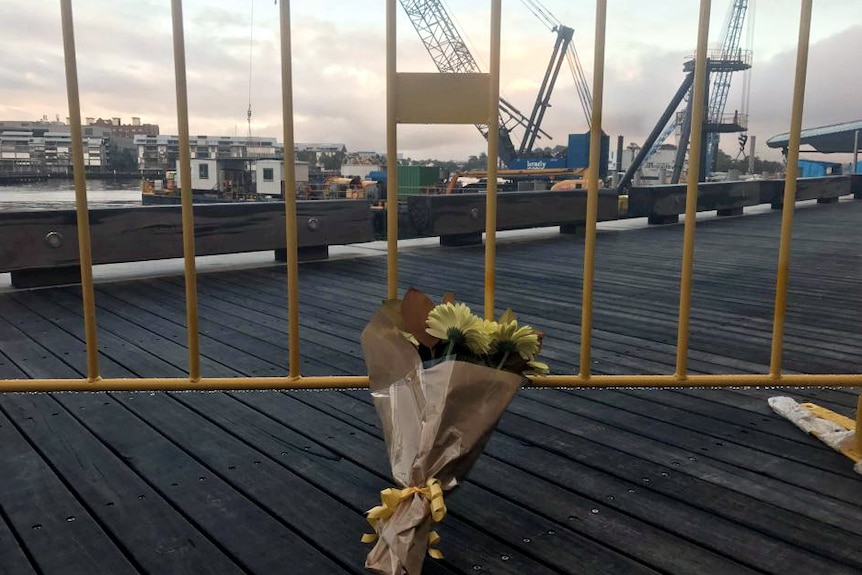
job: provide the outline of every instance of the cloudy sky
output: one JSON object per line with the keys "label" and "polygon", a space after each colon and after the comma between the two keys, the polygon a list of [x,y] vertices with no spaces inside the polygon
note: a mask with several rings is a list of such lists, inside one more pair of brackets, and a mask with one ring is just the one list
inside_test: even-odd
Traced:
{"label": "cloudy sky", "polygon": [[[303,142],[343,142],[352,150],[385,150],[385,84],[384,27],[385,3],[381,0],[296,0],[292,1],[296,141]],[[184,0],[191,134],[226,135],[247,134],[246,111],[251,93],[253,135],[281,137],[278,20],[278,7],[270,0]],[[131,118],[160,124],[162,133],[176,133],[176,121],[169,0],[73,0],[83,116]],[[681,65],[695,44],[698,2],[691,0],[610,0],[606,56],[604,129],[613,136],[624,134],[626,142],[642,142],[682,79]],[[67,117],[58,0],[1,0],[0,5],[0,120]],[[804,126],[813,126],[862,119],[862,81],[854,63],[862,52],[862,14],[858,0],[827,0],[815,3]],[[799,15],[799,0],[751,0],[750,18],[754,15],[754,66],[750,78],[750,133],[759,136],[758,153],[774,158],[764,149],[766,138],[788,130]],[[531,109],[554,42],[555,36],[517,0],[503,1],[502,95],[527,113]],[[485,143],[472,126],[442,127],[402,126],[398,146],[406,157],[465,158],[482,150]],[[539,140],[539,146],[565,143],[567,133],[587,131],[572,78],[564,65],[543,127],[555,140]],[[591,83],[592,73],[595,2],[588,0],[542,0],[556,19],[576,30],[574,42]],[[482,0],[443,0],[468,40],[479,65],[487,72],[489,3]],[[435,71],[434,67],[405,14],[399,9],[399,71]],[[710,41],[717,42],[731,0],[714,0]],[[736,75],[726,110],[743,107],[741,74]],[[721,146],[735,156],[735,136],[725,136]]]}

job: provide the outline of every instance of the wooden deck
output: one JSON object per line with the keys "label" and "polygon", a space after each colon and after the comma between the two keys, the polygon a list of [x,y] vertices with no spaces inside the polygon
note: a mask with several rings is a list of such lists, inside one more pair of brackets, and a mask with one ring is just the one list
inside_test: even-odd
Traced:
{"label": "wooden deck", "polygon": [[[689,574],[788,573],[859,573],[862,568],[862,481],[848,461],[771,413],[765,398],[780,393],[807,398],[852,416],[857,394],[850,390],[732,390],[525,390],[514,401],[467,483],[448,497],[449,515],[440,528],[445,560],[425,562],[428,574],[659,573]],[[390,482],[385,451],[367,390],[321,392],[0,394],[0,572],[59,574],[190,573],[322,574],[363,572],[363,513]],[[780,213],[768,213],[703,221],[698,225],[690,369],[702,373],[767,371]],[[862,368],[862,202],[843,201],[837,204],[800,206],[796,214],[785,358],[786,369],[798,372],[859,372]],[[669,373],[674,369],[681,226],[623,230],[611,223],[598,234],[593,372],[598,373]],[[267,375],[286,372],[285,278],[282,266],[199,276],[204,375]],[[514,307],[522,319],[547,331],[544,357],[558,374],[576,370],[583,241],[551,233],[543,239],[499,244],[498,305]],[[102,372],[107,376],[180,376],[187,365],[181,276],[97,285]],[[301,265],[302,368],[305,374],[352,374],[364,372],[358,334],[385,291],[385,257],[365,257]],[[0,377],[76,377],[85,371],[79,289],[71,287],[0,293]],[[409,250],[401,256],[402,288],[416,286],[438,296],[448,290],[481,310],[483,249],[434,247]]]}

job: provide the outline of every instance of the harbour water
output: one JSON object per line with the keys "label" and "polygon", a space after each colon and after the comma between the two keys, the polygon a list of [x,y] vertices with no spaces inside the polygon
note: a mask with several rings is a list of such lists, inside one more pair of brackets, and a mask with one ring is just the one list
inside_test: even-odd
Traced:
{"label": "harbour water", "polygon": [[[19,211],[75,209],[74,183],[72,179],[54,179],[49,181],[4,186],[0,186],[0,212]],[[106,180],[87,180],[88,204],[92,208],[141,206],[140,181],[136,179],[124,180],[104,179]]]}

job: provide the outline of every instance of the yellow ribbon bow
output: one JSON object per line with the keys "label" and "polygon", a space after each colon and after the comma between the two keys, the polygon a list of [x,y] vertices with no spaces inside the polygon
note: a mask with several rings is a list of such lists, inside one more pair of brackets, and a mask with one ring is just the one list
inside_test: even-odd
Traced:
{"label": "yellow ribbon bow", "polygon": [[[426,483],[426,487],[409,487],[401,489],[388,488],[381,491],[381,504],[367,511],[367,520],[375,532],[363,534],[362,543],[373,543],[378,537],[378,522],[390,518],[400,504],[414,495],[419,494],[426,498],[429,502],[433,523],[439,523],[446,517],[446,508],[443,498],[443,493],[440,481],[435,478],[430,478]],[[443,553],[434,547],[439,541],[441,537],[434,531],[430,531],[428,545],[429,543],[428,553],[433,559],[443,559]]]}

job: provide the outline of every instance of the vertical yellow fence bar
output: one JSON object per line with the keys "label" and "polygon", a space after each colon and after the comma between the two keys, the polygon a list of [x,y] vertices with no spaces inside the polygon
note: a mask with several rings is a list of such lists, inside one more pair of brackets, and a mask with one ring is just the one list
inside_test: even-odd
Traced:
{"label": "vertical yellow fence bar", "polygon": [[484,317],[489,320],[494,320],[496,271],[496,244],[498,176],[499,134],[499,93],[501,18],[501,0],[492,0],[491,7],[490,82],[488,98],[487,170],[486,219],[485,225],[486,241],[485,247],[484,294]]}
{"label": "vertical yellow fence bar", "polygon": [[782,221],[774,309],[773,334],[770,367],[770,374],[774,379],[781,375],[786,303],[789,275],[791,239],[797,187],[799,151],[800,146],[808,54],[812,7],[812,0],[802,0],[794,90],[792,104],[782,215]]}
{"label": "vertical yellow fence bar", "polygon": [[298,377],[300,373],[298,250],[297,211],[293,112],[290,0],[282,0],[280,6],[281,67],[282,85],[282,109],[284,156],[284,186],[288,304],[289,377]]}
{"label": "vertical yellow fence bar", "polygon": [[708,81],[707,60],[708,35],[711,6],[710,0],[701,0],[699,18],[692,103],[692,111],[685,215],[680,287],[677,344],[676,376],[681,379],[687,378],[687,365],[690,329],[690,312],[694,258],[695,236],[699,178],[701,167],[701,154],[703,143],[704,110],[706,86]]}
{"label": "vertical yellow fence bar", "polygon": [[61,0],[61,13],[68,103],[69,107],[76,212],[84,324],[86,348],[87,377],[90,382],[100,379],[98,359],[97,329],[92,269],[92,256],[86,185],[83,155],[83,136],[82,132],[73,17],[71,0]]}
{"label": "vertical yellow fence bar", "polygon": [[587,199],[582,292],[582,307],[579,375],[587,380],[591,374],[591,342],[593,311],[593,295],[595,264],[595,252],[601,151],[603,91],[607,5],[607,0],[596,0],[596,14],[594,58],[593,98],[591,116],[589,169],[587,176]]}
{"label": "vertical yellow fence bar", "polygon": [[200,379],[200,363],[195,248],[195,239],[193,213],[188,105],[182,4],[182,0],[172,0],[173,43],[177,106],[181,185],[182,223],[187,326],[187,338],[189,358],[189,377],[193,382]]}
{"label": "vertical yellow fence bar", "polygon": [[397,160],[397,128],[396,105],[397,48],[396,9],[396,0],[388,0],[386,8],[386,70],[387,74],[386,107],[387,172],[386,220],[387,246],[387,299],[397,299],[398,295],[398,183]]}

